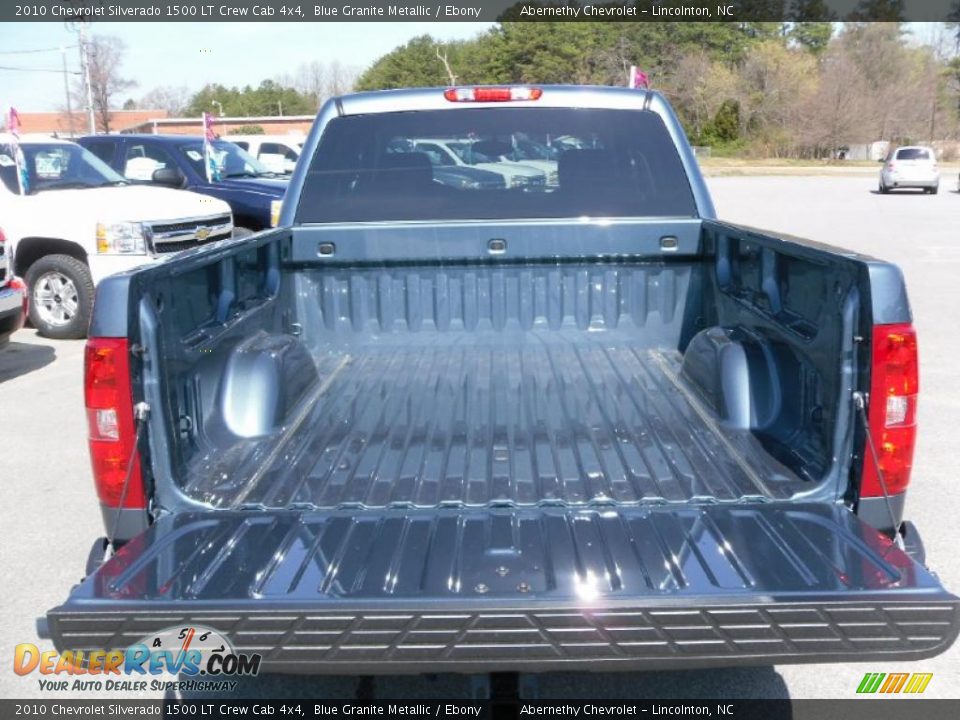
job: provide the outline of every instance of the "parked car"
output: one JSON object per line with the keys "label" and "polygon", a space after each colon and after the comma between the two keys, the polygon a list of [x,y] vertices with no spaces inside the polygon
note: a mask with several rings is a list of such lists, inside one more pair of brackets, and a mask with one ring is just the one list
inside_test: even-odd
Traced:
{"label": "parked car", "polygon": [[270,170],[234,143],[223,140],[214,141],[213,146],[221,172],[220,180],[208,181],[205,168],[203,138],[199,136],[122,134],[86,136],[77,141],[130,181],[185,189],[215,197],[228,203],[233,213],[236,236],[243,236],[270,227],[279,210],[289,179],[281,174]]}
{"label": "parked car", "polygon": [[[246,241],[195,252],[103,282],[98,293],[84,371],[94,477],[109,539],[96,542],[86,577],[40,624],[61,651],[121,647],[173,624],[213,626],[241,653],[261,653],[263,670],[333,674],[601,671],[816,662],[892,662],[930,657],[949,649],[960,629],[960,603],[925,566],[917,529],[903,521],[916,433],[918,345],[900,269],[846,250],[719,221],[682,125],[659,93],[615,88],[507,88],[385,91],[339,97],[323,106],[308,140],[311,173],[295,173],[279,227]],[[397,153],[392,138],[475,134],[483,141],[546,126],[556,135],[594,134],[589,148],[569,148],[558,157],[558,188],[459,189],[436,182],[420,151]]]}
{"label": "parked car", "polygon": [[923,146],[905,146],[898,148],[888,155],[881,170],[879,184],[879,192],[885,194],[894,189],[917,188],[931,194],[938,194],[940,175],[935,152],[932,148]]}
{"label": "parked car", "polygon": [[27,192],[23,192],[14,161],[13,137],[0,134],[0,216],[15,258],[14,272],[25,279],[30,295],[30,321],[41,334],[53,338],[80,338],[86,335],[94,296],[94,286],[107,275],[161,259],[176,251],[229,237],[234,229],[230,209],[226,203],[204,195],[155,187],[135,187],[78,144],[42,136],[23,136],[20,145],[28,172]]}
{"label": "parked car", "polygon": [[427,154],[433,166],[448,167],[469,167],[494,173],[500,175],[508,187],[542,187],[546,185],[546,173],[542,170],[522,164],[502,161],[499,156],[510,153],[510,145],[493,139],[478,145],[476,139],[439,139],[409,138],[413,151]]}
{"label": "parked car", "polygon": [[304,137],[296,135],[231,135],[226,135],[223,139],[234,143],[261,162],[265,167],[271,171],[283,174],[291,174],[295,168],[297,161],[302,151]]}
{"label": "parked car", "polygon": [[[414,142],[406,138],[399,137],[393,139],[387,146],[383,157],[384,165],[389,165],[395,155],[408,160],[414,156],[410,154],[416,152],[424,167],[430,165],[434,183],[461,189],[482,189],[501,190],[507,187],[504,175],[470,166],[449,164],[445,157],[439,152],[422,152],[416,149]],[[399,172],[409,168],[400,167]]]}
{"label": "parked car", "polygon": [[0,227],[0,348],[5,347],[9,342],[11,335],[23,326],[27,311],[28,303],[25,284],[13,274],[13,265],[11,261],[11,252],[8,247],[7,238]]}
{"label": "parked car", "polygon": [[559,152],[545,143],[527,139],[513,138],[511,151],[505,155],[501,155],[499,159],[504,162],[522,164],[543,171],[546,177],[546,184],[551,187],[555,187],[558,183],[558,162]]}

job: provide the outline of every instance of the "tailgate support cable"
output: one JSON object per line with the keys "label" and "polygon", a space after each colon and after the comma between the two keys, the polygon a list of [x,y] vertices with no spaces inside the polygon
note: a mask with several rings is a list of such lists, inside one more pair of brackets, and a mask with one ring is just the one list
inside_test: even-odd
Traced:
{"label": "tailgate support cable", "polygon": [[108,537],[109,546],[116,551],[115,540],[123,507],[127,494],[143,431],[149,416],[150,406],[145,402],[138,402],[134,407],[134,415],[136,426],[133,447],[121,491],[111,531]]}
{"label": "tailgate support cable", "polygon": [[900,549],[905,549],[901,533],[901,523],[897,520],[882,469],[881,468],[875,442],[871,433],[866,412],[866,399],[863,392],[854,392],[854,402],[863,425],[867,444],[873,461],[886,506],[888,510],[894,532],[893,540]]}

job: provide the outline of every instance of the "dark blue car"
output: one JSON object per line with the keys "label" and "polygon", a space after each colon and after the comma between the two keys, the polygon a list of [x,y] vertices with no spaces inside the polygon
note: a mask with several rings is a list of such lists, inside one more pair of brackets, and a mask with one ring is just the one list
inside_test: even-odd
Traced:
{"label": "dark blue car", "polygon": [[236,235],[248,234],[271,226],[271,219],[287,188],[288,178],[268,170],[257,160],[236,145],[226,140],[215,140],[213,145],[221,171],[220,180],[209,182],[204,170],[203,136],[131,134],[85,136],[76,141],[129,180],[186,189],[216,197],[227,202],[233,211]]}

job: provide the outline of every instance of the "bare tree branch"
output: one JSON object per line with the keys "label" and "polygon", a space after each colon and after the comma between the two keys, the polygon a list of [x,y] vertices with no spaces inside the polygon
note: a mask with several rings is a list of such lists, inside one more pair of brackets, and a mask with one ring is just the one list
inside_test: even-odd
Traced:
{"label": "bare tree branch", "polygon": [[439,45],[435,48],[437,57],[443,64],[448,77],[450,85],[457,85],[457,76],[453,71],[448,60],[447,52],[445,51],[441,54]]}
{"label": "bare tree branch", "polygon": [[[88,52],[89,72],[92,95],[93,107],[98,128],[102,132],[109,132],[111,128],[110,124],[112,119],[111,112],[115,105],[115,96],[136,86],[136,81],[120,76],[120,66],[126,52],[126,44],[119,37],[96,35],[88,43]],[[86,106],[86,96],[81,80],[75,93],[80,107]]]}

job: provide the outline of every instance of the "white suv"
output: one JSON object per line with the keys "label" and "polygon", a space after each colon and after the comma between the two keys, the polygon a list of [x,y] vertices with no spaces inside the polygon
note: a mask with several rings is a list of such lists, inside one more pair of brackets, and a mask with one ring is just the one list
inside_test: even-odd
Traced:
{"label": "white suv", "polygon": [[267,169],[273,172],[284,174],[292,173],[300,156],[305,137],[296,135],[227,135],[222,138],[239,146],[261,162]]}
{"label": "white suv", "polygon": [[0,134],[0,217],[14,256],[15,274],[24,277],[29,291],[29,319],[41,334],[53,338],[79,338],[86,335],[96,283],[105,276],[162,259],[179,250],[232,236],[233,224],[231,209],[223,200],[191,192],[130,183],[88,151],[74,143],[48,137],[24,136],[19,140],[28,173],[25,193],[18,175],[11,135]]}
{"label": "white suv", "polygon": [[898,148],[888,155],[880,174],[879,192],[886,195],[891,189],[910,188],[918,188],[927,193],[934,194],[938,193],[940,175],[935,152],[932,148],[924,146],[904,146]]}

